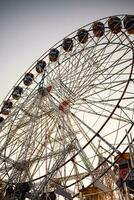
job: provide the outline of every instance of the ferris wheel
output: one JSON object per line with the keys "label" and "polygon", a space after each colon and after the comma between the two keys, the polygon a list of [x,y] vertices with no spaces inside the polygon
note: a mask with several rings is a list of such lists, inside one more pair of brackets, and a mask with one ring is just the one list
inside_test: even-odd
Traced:
{"label": "ferris wheel", "polygon": [[[134,16],[130,15],[120,15],[103,18],[85,26],[73,32],[55,45],[45,53],[34,63],[30,67],[23,75],[14,86],[1,104],[0,121],[0,178],[3,186],[1,190],[1,199],[16,199],[20,200],[29,199],[33,200],[38,199],[42,200],[49,199],[53,200],[58,199],[87,198],[82,196],[86,190],[90,190],[90,195],[92,195],[93,188],[97,188],[99,195],[106,194],[106,199],[123,199],[132,192],[127,188],[125,193],[119,185],[119,178],[123,178],[124,181],[133,171],[133,148],[134,100]],[[121,155],[128,155],[129,151],[129,164],[131,158],[131,166],[125,174],[120,174],[119,170],[120,166],[118,162]],[[118,164],[118,173],[115,172],[115,168]]]}

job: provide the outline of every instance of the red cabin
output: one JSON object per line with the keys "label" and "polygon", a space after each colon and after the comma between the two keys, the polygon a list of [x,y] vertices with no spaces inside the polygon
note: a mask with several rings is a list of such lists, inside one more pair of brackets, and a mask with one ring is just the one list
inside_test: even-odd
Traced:
{"label": "red cabin", "polygon": [[130,154],[128,153],[122,153],[124,154],[120,154],[115,157],[116,163],[118,164],[119,168],[119,178],[125,178],[125,176],[129,173],[130,165]]}
{"label": "red cabin", "polygon": [[117,184],[119,187],[123,187],[123,183],[124,181],[126,182],[126,186],[127,186],[130,193],[133,193],[134,189],[134,169],[132,169],[130,157],[130,153],[127,152],[125,153],[120,154],[115,157],[116,163],[118,164],[119,170],[119,178],[117,182]]}

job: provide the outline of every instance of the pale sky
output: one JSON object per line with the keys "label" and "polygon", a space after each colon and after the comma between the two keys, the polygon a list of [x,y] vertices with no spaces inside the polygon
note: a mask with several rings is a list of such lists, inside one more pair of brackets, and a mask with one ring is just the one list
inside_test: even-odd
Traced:
{"label": "pale sky", "polygon": [[9,91],[20,77],[33,62],[52,46],[67,35],[77,29],[84,25],[92,22],[98,19],[109,16],[119,14],[134,14],[134,0],[4,0],[0,0],[0,103]]}

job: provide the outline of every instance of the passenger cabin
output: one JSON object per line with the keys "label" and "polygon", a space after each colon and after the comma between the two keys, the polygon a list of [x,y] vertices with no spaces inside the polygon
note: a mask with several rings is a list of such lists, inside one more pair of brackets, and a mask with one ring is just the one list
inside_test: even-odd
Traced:
{"label": "passenger cabin", "polygon": [[72,51],[73,47],[73,40],[71,38],[68,38],[64,39],[64,40],[62,44],[63,49],[67,52]]}
{"label": "passenger cabin", "polygon": [[46,66],[46,62],[42,60],[41,60],[37,62],[36,67],[36,72],[38,73],[42,73],[44,70]]}
{"label": "passenger cabin", "polygon": [[95,37],[101,37],[105,34],[104,33],[105,28],[103,23],[101,22],[95,22],[92,27],[93,29],[93,33]]}
{"label": "passenger cabin", "polygon": [[124,26],[128,33],[130,34],[134,34],[134,15],[126,15],[124,19]]}
{"label": "passenger cabin", "polygon": [[2,108],[1,109],[1,113],[4,115],[8,115],[10,113],[13,106],[13,103],[9,100],[8,100],[4,102]]}
{"label": "passenger cabin", "polygon": [[34,75],[31,73],[27,73],[23,79],[23,82],[26,86],[30,86],[32,83],[34,79]]}
{"label": "passenger cabin", "polygon": [[51,49],[49,53],[49,58],[51,62],[54,62],[58,60],[59,53],[58,49]]}
{"label": "passenger cabin", "polygon": [[121,31],[122,27],[121,20],[119,17],[113,16],[115,17],[110,17],[108,21],[108,26],[112,33],[117,34]]}
{"label": "passenger cabin", "polygon": [[16,86],[13,91],[12,94],[13,99],[18,100],[21,96],[23,92],[23,88],[19,86]]}
{"label": "passenger cabin", "polygon": [[85,29],[81,29],[77,32],[78,40],[79,42],[83,44],[87,42],[88,40],[88,31]]}

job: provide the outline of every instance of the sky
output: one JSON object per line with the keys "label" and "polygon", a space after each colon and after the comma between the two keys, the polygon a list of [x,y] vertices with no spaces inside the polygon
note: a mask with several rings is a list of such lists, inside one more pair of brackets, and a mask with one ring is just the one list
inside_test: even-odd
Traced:
{"label": "sky", "polygon": [[0,0],[0,103],[6,95],[16,82],[32,63],[36,60],[46,51],[52,46],[67,35],[82,26],[104,17],[119,14],[134,14],[134,0],[48,0]]}

